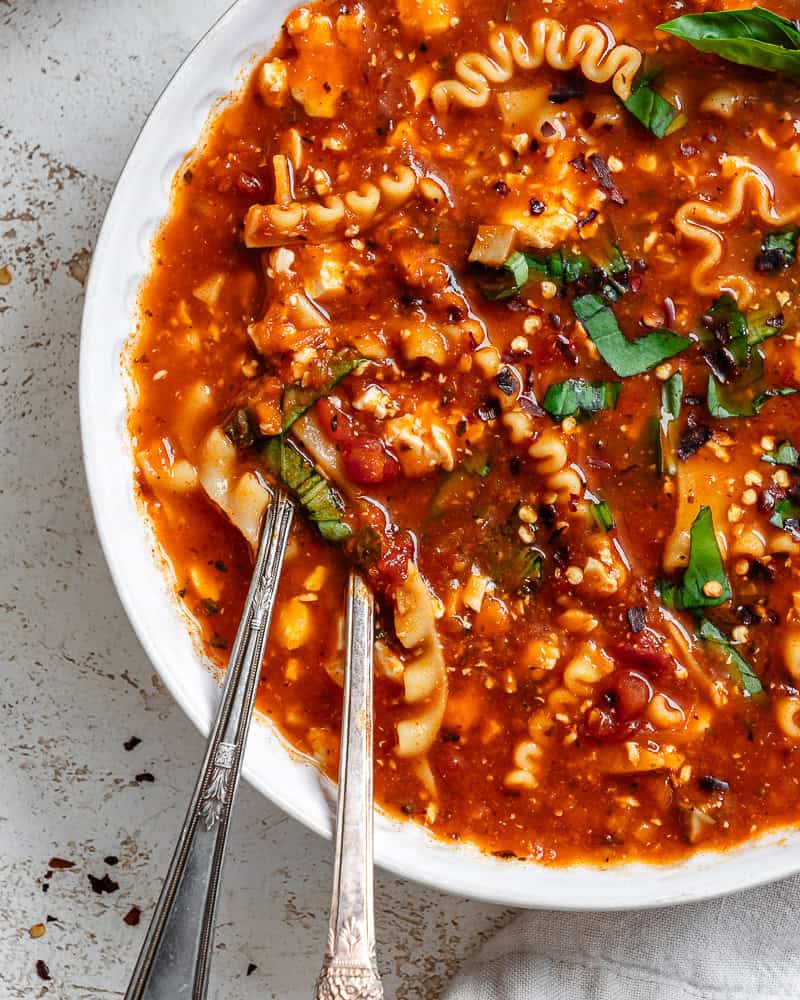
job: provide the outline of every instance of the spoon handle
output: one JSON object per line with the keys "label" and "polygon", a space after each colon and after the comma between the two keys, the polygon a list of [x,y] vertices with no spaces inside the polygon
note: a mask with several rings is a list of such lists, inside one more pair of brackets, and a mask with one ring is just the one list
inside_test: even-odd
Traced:
{"label": "spoon handle", "polygon": [[316,1000],[382,1000],[384,994],[376,964],[373,902],[373,600],[367,585],[357,573],[351,572],[347,598],[347,634],[338,794],[334,879],[327,947],[315,994]]}
{"label": "spoon handle", "polygon": [[276,491],[266,512],[249,591],[228,664],[220,707],[181,833],[126,996],[126,1000],[174,1000],[179,996],[199,1000],[206,997],[213,939],[215,913],[229,827],[272,614],[295,505],[283,492]]}

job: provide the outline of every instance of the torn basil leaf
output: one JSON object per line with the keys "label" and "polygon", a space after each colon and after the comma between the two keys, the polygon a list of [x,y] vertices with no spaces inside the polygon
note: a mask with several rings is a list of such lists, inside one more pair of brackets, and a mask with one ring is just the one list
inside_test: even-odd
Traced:
{"label": "torn basil leaf", "polygon": [[800,452],[788,441],[783,441],[778,445],[777,449],[763,454],[761,460],[769,464],[792,467],[800,464]]}
{"label": "torn basil leaf", "polygon": [[488,279],[481,284],[481,292],[488,301],[501,301],[514,296],[518,294],[530,278],[528,262],[525,255],[515,250],[498,271],[497,275]]}
{"label": "torn basil leaf", "polygon": [[623,102],[624,107],[642,124],[658,138],[664,138],[670,131],[671,127],[679,115],[679,110],[651,86],[650,80],[643,80],[639,85],[635,86],[629,98]]}
{"label": "torn basil leaf", "polygon": [[704,618],[698,623],[697,635],[701,640],[714,644],[722,654],[727,666],[745,691],[751,696],[763,693],[763,687],[759,678],[749,663],[743,658],[729,638],[710,620]]}
{"label": "torn basil leaf", "polygon": [[754,7],[749,9],[687,14],[660,25],[659,29],[687,42],[701,51],[714,54],[734,63],[777,72],[800,75],[800,31],[793,22],[764,8]]}
{"label": "torn basil leaf", "polygon": [[679,445],[679,421],[681,410],[684,385],[683,378],[680,372],[675,372],[662,386],[657,445],[657,469],[661,475],[675,475],[677,471],[677,456]]}
{"label": "torn basil leaf", "polygon": [[596,346],[601,356],[617,375],[626,377],[643,373],[681,352],[689,346],[690,341],[666,329],[657,329],[636,340],[628,340],[622,332],[612,311],[597,295],[584,295],[573,301],[573,311]]}
{"label": "torn basil leaf", "polygon": [[796,541],[800,541],[800,502],[789,497],[787,497],[776,504],[773,514],[769,519],[770,523],[792,535]]}
{"label": "torn basil leaf", "polygon": [[794,227],[786,231],[767,234],[761,246],[760,252],[755,260],[755,269],[762,273],[774,273],[787,269],[796,263],[800,233],[800,229]]}
{"label": "torn basil leaf", "polygon": [[430,502],[429,513],[430,518],[436,518],[455,507],[464,506],[471,501],[480,485],[479,480],[488,478],[491,467],[489,451],[481,450],[466,456],[459,466],[444,475]]}
{"label": "torn basil leaf", "polygon": [[689,559],[681,584],[677,586],[666,583],[662,584],[661,593],[666,602],[681,610],[720,605],[732,597],[732,591],[719,548],[714,529],[711,508],[703,505],[690,529],[690,550]]}
{"label": "torn basil leaf", "polygon": [[800,391],[796,388],[771,388],[754,395],[746,389],[743,393],[737,386],[724,386],[710,374],[707,391],[707,406],[710,414],[716,418],[723,419],[756,416],[771,398],[792,395]]}
{"label": "torn basil leaf", "polygon": [[362,356],[340,355],[333,358],[330,365],[330,381],[322,388],[314,388],[297,385],[287,386],[283,393],[282,402],[283,421],[282,432],[286,433],[298,419],[304,415],[317,401],[331,394],[341,381],[366,360]]}
{"label": "torn basil leaf", "polygon": [[351,530],[343,520],[343,504],[340,497],[317,471],[313,463],[292,444],[279,435],[267,439],[261,451],[264,462],[277,479],[293,493],[309,517],[316,525],[322,537],[329,541],[338,542],[351,536]]}
{"label": "torn basil leaf", "polygon": [[621,387],[621,383],[606,382],[592,383],[582,379],[570,379],[563,382],[554,384],[549,387],[542,402],[543,409],[552,417],[557,420],[580,413],[591,414],[615,408]]}
{"label": "torn basil leaf", "polygon": [[614,519],[607,501],[593,501],[591,505],[591,511],[594,518],[599,527],[606,532],[610,532],[615,526]]}

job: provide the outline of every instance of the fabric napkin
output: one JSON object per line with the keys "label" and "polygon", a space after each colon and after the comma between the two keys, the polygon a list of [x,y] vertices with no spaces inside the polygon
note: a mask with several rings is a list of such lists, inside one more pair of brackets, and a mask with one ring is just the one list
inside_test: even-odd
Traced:
{"label": "fabric napkin", "polygon": [[442,1000],[707,1000],[800,1000],[800,877],[718,900],[681,907],[625,913],[569,914],[540,911],[522,913],[486,944],[445,993]]}

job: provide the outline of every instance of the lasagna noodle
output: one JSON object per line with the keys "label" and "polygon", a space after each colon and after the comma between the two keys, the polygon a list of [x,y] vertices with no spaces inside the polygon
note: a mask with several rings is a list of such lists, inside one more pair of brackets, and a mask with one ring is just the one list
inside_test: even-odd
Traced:
{"label": "lasagna noodle", "polygon": [[567,71],[578,68],[587,79],[596,83],[605,83],[611,80],[614,91],[622,99],[629,98],[633,81],[642,64],[642,55],[635,47],[617,43],[613,36],[595,24],[585,23],[578,26],[568,35],[565,26],[555,19],[541,18],[532,22],[527,41],[521,30],[506,24],[490,33],[488,44],[491,55],[475,52],[463,53],[456,62],[454,79],[437,82],[431,89],[431,97],[437,111],[444,112],[454,105],[470,109],[482,108],[489,102],[493,84],[506,84],[513,76],[517,68],[524,71],[536,69],[545,64],[556,70]]}
{"label": "lasagna noodle", "polygon": [[729,183],[721,198],[710,202],[697,198],[682,205],[675,215],[674,224],[681,237],[700,248],[700,257],[690,274],[693,289],[702,295],[717,295],[727,291],[736,297],[741,307],[747,307],[755,298],[757,289],[752,279],[741,273],[719,274],[718,268],[724,256],[725,238],[719,230],[739,220],[743,221],[749,207],[766,226],[779,227],[797,223],[800,218],[800,204],[779,210],[775,203],[774,185],[766,173],[745,157],[731,155],[724,157],[721,174]]}

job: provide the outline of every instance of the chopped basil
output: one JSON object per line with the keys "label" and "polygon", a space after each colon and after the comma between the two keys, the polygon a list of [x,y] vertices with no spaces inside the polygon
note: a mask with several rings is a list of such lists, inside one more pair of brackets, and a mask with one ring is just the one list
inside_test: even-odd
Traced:
{"label": "chopped basil", "polygon": [[606,382],[590,383],[583,379],[578,378],[551,385],[548,389],[542,402],[543,409],[555,419],[559,420],[577,413],[590,414],[615,408],[622,383]]}
{"label": "chopped basil", "polygon": [[756,395],[739,391],[737,386],[725,387],[710,374],[707,391],[707,406],[710,414],[720,419],[756,416],[768,401],[774,397],[793,395],[800,390],[796,388],[774,388],[768,389]]}
{"label": "chopped basil", "polygon": [[429,516],[433,518],[439,517],[452,508],[463,505],[473,497],[479,484],[475,480],[488,478],[491,465],[488,451],[476,451],[466,457],[458,467],[444,475],[430,502]]}
{"label": "chopped basil", "polygon": [[495,579],[511,591],[523,591],[529,588],[531,584],[541,579],[544,565],[543,555],[539,550],[531,546],[513,545],[504,544],[498,547],[494,554],[492,569],[492,574]]}
{"label": "chopped basil", "polygon": [[614,519],[607,501],[593,501],[591,505],[591,511],[599,527],[606,532],[612,531],[615,526]]}
{"label": "chopped basil", "polygon": [[681,372],[676,372],[662,385],[657,452],[657,467],[660,475],[675,475],[677,471],[678,434],[684,384]]}
{"label": "chopped basil", "polygon": [[796,263],[800,233],[800,229],[794,227],[786,231],[767,234],[761,245],[761,250],[755,261],[756,270],[763,273],[773,273],[787,269]]}
{"label": "chopped basil", "polygon": [[685,41],[701,51],[711,53],[738,64],[800,76],[800,31],[793,22],[761,7],[745,9],[684,15],[659,26],[660,29]]}
{"label": "chopped basil", "polygon": [[298,385],[289,385],[284,391],[282,401],[283,420],[282,432],[286,433],[298,419],[302,416],[320,399],[329,395],[343,379],[364,362],[364,358],[347,354],[334,356],[330,365],[330,380],[324,388],[311,388]]}
{"label": "chopped basil", "polygon": [[778,527],[792,535],[795,540],[800,541],[800,502],[789,497],[787,497],[776,504],[774,511],[770,519],[770,523]]}
{"label": "chopped basil", "polygon": [[581,281],[598,290],[601,295],[609,301],[616,301],[628,291],[628,263],[616,246],[612,246],[607,263],[595,264],[585,255],[561,249],[542,254],[515,251],[498,271],[481,284],[481,291],[484,297],[491,301],[500,301],[518,295],[525,285],[536,278],[553,282],[563,288]]}
{"label": "chopped basil", "polygon": [[749,663],[739,653],[729,638],[710,620],[704,618],[698,623],[697,634],[701,640],[712,643],[722,652],[727,665],[743,688],[751,696],[763,693],[763,687],[760,680]]}
{"label": "chopped basil", "polygon": [[342,520],[343,504],[339,496],[316,470],[315,465],[292,444],[279,435],[267,439],[261,451],[262,458],[269,469],[296,497],[307,514],[316,525],[322,537],[329,541],[338,542],[350,537],[351,531],[348,525]]}
{"label": "chopped basil", "polygon": [[680,585],[662,584],[661,593],[666,602],[681,610],[720,605],[732,597],[732,591],[725,569],[714,530],[712,513],[709,507],[703,505],[691,527],[689,560]]}
{"label": "chopped basil", "polygon": [[557,250],[545,255],[525,254],[530,270],[541,275],[545,278],[561,285],[572,284],[591,272],[593,266],[591,261],[583,255],[561,250]]}
{"label": "chopped basil", "polygon": [[645,79],[635,87],[628,99],[623,102],[624,107],[641,123],[657,137],[662,138],[668,134],[680,113],[678,109],[650,86],[650,80]]}
{"label": "chopped basil", "polygon": [[599,353],[616,374],[625,377],[643,373],[684,350],[691,342],[667,329],[657,329],[634,341],[628,340],[623,334],[611,309],[596,295],[584,295],[574,301],[573,310],[597,348]]}
{"label": "chopped basil", "polygon": [[790,466],[797,466],[800,462],[800,452],[788,441],[784,441],[779,444],[778,448],[773,451],[764,453],[761,460],[772,465]]}
{"label": "chopped basil", "polygon": [[530,276],[528,263],[524,254],[514,251],[499,270],[497,276],[490,279],[481,285],[481,292],[488,301],[500,301],[517,295],[528,281]]}

